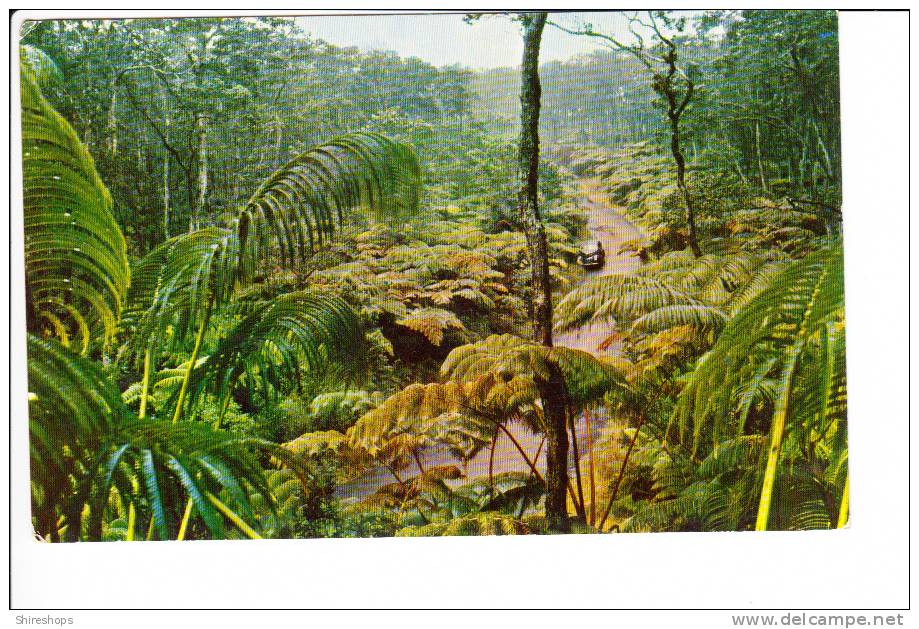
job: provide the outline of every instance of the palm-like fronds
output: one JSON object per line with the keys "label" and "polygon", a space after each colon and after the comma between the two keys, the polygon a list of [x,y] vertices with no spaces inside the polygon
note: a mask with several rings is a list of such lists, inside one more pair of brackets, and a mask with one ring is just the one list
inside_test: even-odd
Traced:
{"label": "palm-like fronds", "polygon": [[244,315],[220,340],[201,368],[195,370],[189,386],[189,404],[207,388],[219,399],[224,399],[244,373],[250,383],[259,382],[264,396],[293,387],[303,371],[317,371],[330,363],[347,364],[355,371],[363,365],[366,348],[361,322],[349,305],[340,298],[307,291],[282,294],[273,300],[247,304],[240,310]]}
{"label": "palm-like fronds", "polygon": [[762,291],[786,263],[770,255],[733,251],[723,255],[710,254],[697,259],[688,252],[679,251],[669,253],[641,268],[633,275],[615,274],[588,280],[565,296],[556,307],[557,328],[562,331],[575,328],[592,321],[615,321],[621,336],[637,337],[664,332],[679,327],[690,326],[700,339],[707,337],[706,348],[720,331],[728,317]]}
{"label": "palm-like fronds", "polygon": [[56,540],[63,529],[66,539],[101,539],[103,518],[113,487],[124,502],[140,513],[149,514],[159,539],[168,539],[173,532],[171,523],[179,518],[185,499],[190,498],[212,534],[222,536],[223,519],[214,508],[222,493],[250,523],[249,493],[267,491],[255,453],[259,443],[193,423],[172,424],[161,420],[138,420],[125,406],[117,389],[107,380],[97,364],[76,355],[55,342],[29,337],[30,445],[34,520],[40,533]]}
{"label": "palm-like fronds", "polygon": [[762,486],[757,529],[767,529],[776,483],[782,481],[777,467],[786,450],[786,438],[793,444],[792,451],[812,451],[816,445],[827,450],[830,458],[840,459],[845,443],[844,317],[843,303],[842,248],[838,243],[794,263],[732,319],[713,348],[693,373],[681,398],[675,415],[679,422],[681,439],[686,439],[687,428],[691,425],[693,450],[698,450],[703,435],[710,434],[717,443],[721,435],[743,432],[750,405],[737,399],[750,389],[744,383],[755,382],[767,372],[763,366],[774,369],[777,380],[775,400],[772,406],[771,443]]}
{"label": "palm-like fronds", "polygon": [[680,304],[661,307],[649,312],[635,320],[631,327],[632,333],[648,333],[661,332],[679,326],[692,326],[701,330],[719,331],[728,319],[724,312],[717,308],[709,306],[692,304]]}
{"label": "palm-like fronds", "polygon": [[40,89],[45,89],[61,82],[63,77],[59,67],[51,57],[44,51],[39,48],[30,45],[20,44],[20,61],[21,65],[34,79]]}
{"label": "palm-like fronds", "polygon": [[520,378],[532,381],[549,381],[551,369],[558,368],[565,382],[570,402],[579,407],[594,401],[610,390],[624,385],[624,374],[628,368],[627,363],[621,359],[593,355],[582,350],[560,347],[548,347],[511,335],[491,335],[481,341],[456,348],[446,358],[441,368],[441,378],[457,381],[473,382],[489,374],[492,379],[507,382]]}
{"label": "palm-like fronds", "polygon": [[621,325],[626,325],[642,315],[662,307],[678,304],[698,304],[698,301],[683,290],[659,279],[637,275],[613,274],[586,281],[562,298],[555,309],[558,330],[563,331],[573,329],[591,321],[615,321]]}
{"label": "palm-like fronds", "polygon": [[35,334],[55,336],[68,346],[75,337],[84,353],[94,339],[110,340],[115,331],[130,278],[125,241],[112,213],[112,198],[96,172],[92,158],[67,121],[56,112],[41,93],[30,62],[21,72],[23,174],[27,316],[29,330]]}
{"label": "palm-like fronds", "polygon": [[452,312],[441,308],[420,308],[409,313],[397,321],[398,324],[421,334],[434,346],[439,346],[443,341],[445,332],[450,329],[459,330],[464,330],[463,322]]}
{"label": "palm-like fronds", "polygon": [[249,278],[257,266],[271,260],[289,264],[311,254],[331,236],[345,218],[345,213],[355,207],[366,207],[390,218],[406,216],[416,209],[419,201],[420,169],[417,159],[409,147],[373,133],[352,133],[299,155],[272,175],[257,189],[240,215],[235,226],[241,245],[241,276]]}
{"label": "palm-like fronds", "polygon": [[124,327],[130,331],[129,353],[138,357],[150,350],[154,364],[159,352],[165,349],[174,351],[189,335],[207,324],[216,304],[226,304],[232,296],[236,285],[236,268],[239,258],[239,244],[233,232],[227,229],[213,227],[174,237],[155,248],[134,266],[131,287],[127,294]]}
{"label": "palm-like fronds", "polygon": [[303,153],[276,172],[262,184],[239,215],[226,226],[203,229],[171,239],[146,255],[135,270],[136,279],[128,296],[128,323],[137,357],[160,343],[167,326],[173,328],[173,342],[183,342],[189,333],[205,325],[212,310],[228,303],[239,287],[252,281],[258,273],[271,273],[277,265],[294,265],[312,255],[341,225],[347,211],[363,206],[386,216],[405,215],[417,207],[420,176],[417,160],[409,147],[374,134],[354,133]]}
{"label": "palm-like fronds", "polygon": [[718,434],[733,434],[737,432],[737,423],[746,420],[732,412],[743,383],[754,381],[757,370],[765,361],[778,357],[776,368],[798,362],[805,342],[816,339],[828,322],[842,321],[843,314],[842,248],[838,245],[814,253],[803,260],[792,264],[729,322],[709,354],[704,357],[690,379],[679,404],[677,416],[683,431],[691,425],[696,442],[707,429]]}
{"label": "palm-like fronds", "polygon": [[409,439],[405,445],[411,449],[431,442],[425,438],[431,420],[450,414],[475,408],[476,401],[470,397],[470,386],[464,383],[448,382],[447,383],[413,384],[391,396],[378,407],[362,416],[347,432],[350,446],[365,450],[374,456],[393,451],[397,444]]}

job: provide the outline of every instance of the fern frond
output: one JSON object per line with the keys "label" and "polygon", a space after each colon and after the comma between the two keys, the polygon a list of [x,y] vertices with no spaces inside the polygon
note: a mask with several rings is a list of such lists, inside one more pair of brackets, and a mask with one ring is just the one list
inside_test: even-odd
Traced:
{"label": "fern frond", "polygon": [[242,438],[198,423],[187,422],[176,425],[164,420],[138,420],[128,411],[117,389],[106,378],[97,364],[74,354],[54,341],[43,341],[29,335],[30,449],[33,489],[33,514],[39,531],[54,538],[63,526],[66,539],[102,539],[102,517],[113,487],[140,512],[150,514],[160,539],[168,539],[174,533],[171,524],[179,519],[190,497],[212,535],[223,537],[223,518],[216,513],[209,497],[224,493],[244,520],[254,523],[249,504],[250,493],[268,493],[255,452],[276,447],[253,439]]}
{"label": "fern frond", "polygon": [[439,346],[443,341],[445,331],[452,329],[457,330],[464,330],[465,328],[462,322],[453,312],[439,308],[421,308],[413,311],[397,321],[396,323],[421,334],[434,346]]}
{"label": "fern frond", "polygon": [[34,334],[56,336],[63,341],[67,340],[66,330],[72,330],[69,336],[85,335],[89,328],[107,344],[114,335],[130,280],[125,240],[113,216],[111,196],[97,174],[92,157],[67,121],[55,111],[42,94],[29,63],[22,68],[21,83],[23,172],[26,286],[29,330]]}
{"label": "fern frond", "polygon": [[419,201],[420,169],[417,159],[409,147],[374,133],[353,133],[324,144],[295,157],[260,185],[237,220],[235,227],[240,242],[241,258],[241,278],[251,277],[257,267],[271,261],[275,255],[283,265],[289,265],[310,255],[320,246],[325,244],[344,219],[347,211],[357,207],[365,207],[391,218],[405,217],[416,210]]}
{"label": "fern frond", "polygon": [[414,526],[401,529],[396,532],[396,536],[405,537],[452,536],[512,535],[530,534],[531,530],[522,522],[511,517],[494,513],[478,513],[451,520],[444,523],[437,523],[421,526]]}
{"label": "fern frond", "polygon": [[663,307],[678,304],[688,304],[693,305],[701,303],[684,291],[655,278],[638,275],[613,274],[588,280],[564,296],[555,308],[555,315],[558,322],[556,328],[559,332],[573,329],[591,321],[614,321],[621,325],[627,325],[644,314]]}
{"label": "fern frond", "polygon": [[650,333],[659,332],[679,326],[690,325],[700,330],[720,331],[727,320],[727,315],[718,308],[702,305],[689,305],[682,304],[662,307],[647,313],[634,321],[631,328],[631,333]]}
{"label": "fern frond", "polygon": [[316,372],[331,363],[348,365],[356,369],[363,365],[366,348],[362,325],[357,315],[343,299],[307,291],[283,294],[271,301],[258,303],[249,307],[250,312],[222,337],[202,367],[194,370],[189,389],[190,401],[207,389],[223,400],[243,374],[248,374],[251,380],[261,382],[263,395],[283,392],[294,385],[299,374],[305,370]]}
{"label": "fern frond", "polygon": [[714,421],[713,430],[722,434],[734,434],[730,427],[721,425],[733,416],[731,405],[736,403],[737,395],[763,362],[790,352],[795,344],[814,337],[828,322],[841,320],[843,311],[842,248],[837,245],[814,253],[803,260],[793,263],[729,322],[712,349],[700,362],[680,399],[677,412],[682,429],[693,425],[693,440],[696,448],[705,426]]}

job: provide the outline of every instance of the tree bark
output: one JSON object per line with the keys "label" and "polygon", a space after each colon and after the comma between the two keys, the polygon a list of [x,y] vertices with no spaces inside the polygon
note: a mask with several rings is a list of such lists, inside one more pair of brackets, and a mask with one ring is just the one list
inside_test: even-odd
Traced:
{"label": "tree bark", "polygon": [[[536,341],[548,347],[552,347],[552,301],[547,240],[538,205],[539,125],[541,94],[539,72],[539,54],[542,34],[547,18],[547,12],[521,14],[520,19],[523,26],[524,49],[521,70],[521,130],[518,165],[519,190],[518,207],[525,234],[530,265],[533,300],[533,334]],[[565,532],[570,530],[566,498],[567,486],[568,442],[566,421],[567,395],[564,379],[557,367],[553,366],[548,379],[537,381],[546,423],[546,476],[547,492],[545,504],[545,515],[550,530]]]}
{"label": "tree bark", "polygon": [[657,91],[663,93],[668,103],[667,115],[671,129],[671,152],[677,167],[677,184],[684,201],[689,234],[689,245],[695,257],[701,257],[702,253],[699,245],[695,220],[695,208],[685,180],[686,163],[681,144],[680,120],[694,93],[694,82],[687,76],[683,76],[687,88],[680,98],[674,79],[678,71],[676,45],[672,40],[665,37],[657,31],[661,40],[668,46],[669,50],[664,56],[668,69],[667,75],[655,77],[655,84]]}
{"label": "tree bark", "polygon": [[686,211],[689,234],[689,245],[695,257],[702,257],[702,252],[699,245],[695,220],[695,208],[689,191],[685,181],[685,158],[682,152],[680,142],[679,117],[671,118],[671,151],[677,166],[677,184],[683,198]]}
{"label": "tree bark", "polygon": [[550,530],[560,532],[570,532],[570,522],[567,509],[567,494],[569,486],[568,471],[568,451],[569,443],[566,422],[566,411],[569,405],[565,383],[560,370],[556,365],[550,365],[549,379],[544,381],[538,379],[536,383],[543,405],[543,411],[546,424],[546,481],[547,491],[545,503],[545,516]]}
{"label": "tree bark", "polygon": [[196,193],[192,209],[189,231],[194,231],[200,228],[200,222],[205,210],[208,180],[207,135],[208,131],[206,115],[200,111],[196,116],[195,121],[197,136],[197,160]]}
{"label": "tree bark", "polygon": [[759,177],[762,190],[768,194],[770,192],[767,179],[765,175],[765,171],[762,157],[761,146],[761,141],[760,126],[758,121],[754,122],[755,128],[755,147]]}
{"label": "tree bark", "polygon": [[520,101],[521,105],[521,133],[519,146],[518,173],[520,184],[518,199],[518,206],[526,238],[528,256],[531,268],[531,282],[533,290],[533,334],[536,341],[548,346],[552,346],[552,303],[547,240],[538,205],[539,121],[541,101],[541,88],[538,67],[538,61],[541,37],[546,18],[546,13],[526,14],[522,18],[524,29],[524,47]]}
{"label": "tree bark", "polygon": [[[171,155],[166,149],[163,164],[163,196],[164,210],[163,219],[164,239],[169,239],[170,221],[170,163]],[[169,127],[170,123],[167,100],[164,90],[162,98],[163,104],[164,126],[165,141],[169,143]]]}

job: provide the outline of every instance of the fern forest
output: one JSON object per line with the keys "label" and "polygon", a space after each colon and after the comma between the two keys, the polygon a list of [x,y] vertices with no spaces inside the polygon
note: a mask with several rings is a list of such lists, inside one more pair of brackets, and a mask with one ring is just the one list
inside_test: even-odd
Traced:
{"label": "fern forest", "polygon": [[[374,28],[376,16],[28,20],[18,35],[32,529],[37,540],[51,542],[834,529],[847,525],[849,508],[838,34],[835,11],[721,10],[403,16],[402,35],[370,47],[346,35]],[[422,54],[407,45],[420,19],[452,21]],[[467,44],[484,31],[510,61]]]}

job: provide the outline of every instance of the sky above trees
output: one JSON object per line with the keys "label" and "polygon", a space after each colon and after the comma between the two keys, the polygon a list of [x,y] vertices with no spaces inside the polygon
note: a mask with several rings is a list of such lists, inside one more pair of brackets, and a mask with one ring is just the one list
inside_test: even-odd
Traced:
{"label": "sky above trees", "polygon": [[[298,25],[306,32],[339,46],[356,46],[364,50],[382,49],[395,51],[402,56],[415,56],[435,65],[458,64],[476,69],[483,69],[519,65],[523,47],[518,25],[501,15],[487,16],[472,25],[463,22],[464,14],[426,14],[422,15],[358,16],[308,16],[297,18]],[[541,62],[566,59],[602,48],[602,44],[591,38],[571,36],[554,29],[548,29],[543,39],[540,57]],[[552,14],[550,18],[569,25],[590,21],[598,30],[629,40],[626,20],[617,12],[592,12],[587,13]],[[686,11],[678,13],[689,15],[697,12]]]}

